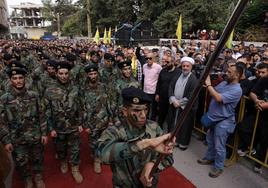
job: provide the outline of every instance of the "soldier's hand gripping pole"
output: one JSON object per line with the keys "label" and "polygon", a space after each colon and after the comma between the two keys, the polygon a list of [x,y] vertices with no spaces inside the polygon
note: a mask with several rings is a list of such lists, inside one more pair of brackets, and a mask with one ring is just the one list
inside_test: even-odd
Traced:
{"label": "soldier's hand gripping pole", "polygon": [[[192,95],[185,108],[180,115],[177,120],[176,124],[175,129],[172,133],[171,137],[169,140],[170,143],[179,131],[181,127],[192,107],[199,94],[200,91],[216,59],[220,53],[227,41],[229,36],[237,23],[245,8],[248,2],[248,0],[239,0],[233,12],[226,25],[217,45],[215,50],[209,58],[205,69],[199,80],[199,82],[195,88]],[[155,163],[150,174],[151,178],[157,169],[159,164],[163,159],[166,155],[161,154],[158,159]]]}

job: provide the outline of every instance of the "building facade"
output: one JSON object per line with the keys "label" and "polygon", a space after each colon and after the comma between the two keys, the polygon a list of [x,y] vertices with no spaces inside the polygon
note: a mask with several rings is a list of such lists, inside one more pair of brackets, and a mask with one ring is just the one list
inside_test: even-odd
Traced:
{"label": "building facade", "polygon": [[43,5],[40,5],[32,3],[22,3],[19,5],[14,5],[9,7],[13,10],[10,16],[10,28],[11,38],[16,39],[24,38],[33,39],[38,39],[42,36],[43,36],[46,31],[46,26],[45,19],[43,16]]}
{"label": "building facade", "polygon": [[9,29],[8,24],[8,12],[7,7],[6,0],[0,0],[0,37],[3,36],[8,33]]}

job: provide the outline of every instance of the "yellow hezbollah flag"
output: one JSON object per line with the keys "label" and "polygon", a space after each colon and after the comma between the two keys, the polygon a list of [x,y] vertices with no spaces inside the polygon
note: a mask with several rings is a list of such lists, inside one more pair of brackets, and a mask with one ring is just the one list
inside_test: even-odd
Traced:
{"label": "yellow hezbollah flag", "polygon": [[108,40],[107,38],[107,34],[106,27],[104,31],[103,42],[105,44],[107,44]]}
{"label": "yellow hezbollah flag", "polygon": [[111,44],[111,27],[109,27],[108,34],[108,43]]}
{"label": "yellow hezbollah flag", "polygon": [[232,44],[234,32],[234,30],[233,30],[230,35],[226,43],[226,47],[229,49],[233,48],[232,47]]}
{"label": "yellow hezbollah flag", "polygon": [[179,46],[181,46],[182,32],[182,16],[180,15],[177,27],[176,34],[178,41]]}
{"label": "yellow hezbollah flag", "polygon": [[94,37],[94,41],[98,44],[99,44],[100,37],[98,27],[97,29]]}

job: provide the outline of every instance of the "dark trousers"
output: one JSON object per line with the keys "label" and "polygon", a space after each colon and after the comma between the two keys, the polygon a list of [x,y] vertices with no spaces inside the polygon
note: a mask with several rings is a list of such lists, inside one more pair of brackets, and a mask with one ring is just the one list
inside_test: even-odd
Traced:
{"label": "dark trousers", "polygon": [[152,103],[151,103],[149,115],[149,119],[155,121],[157,116],[157,102],[155,100],[155,94],[147,94],[151,99]]}
{"label": "dark trousers", "polygon": [[[260,115],[259,122],[259,131],[260,135],[258,144],[256,156],[259,160],[264,162],[266,156],[266,152],[268,148],[268,128],[267,124],[268,120],[266,116],[265,118],[261,116]],[[255,163],[256,168],[257,167],[261,167],[261,164],[257,163]]]}
{"label": "dark trousers", "polygon": [[[239,138],[239,149],[241,149],[243,151],[247,150],[250,144],[254,127],[255,119],[256,118],[255,114],[254,114],[247,116],[243,119],[241,123],[239,123],[237,127]],[[258,134],[257,134],[256,133],[255,140],[256,140],[255,143],[258,139]],[[258,133],[258,130],[257,132]]]}
{"label": "dark trousers", "polygon": [[164,101],[160,99],[159,103],[158,104],[158,122],[161,128],[163,129],[163,123],[164,123],[168,113],[169,106],[169,102],[168,100],[164,100]]}

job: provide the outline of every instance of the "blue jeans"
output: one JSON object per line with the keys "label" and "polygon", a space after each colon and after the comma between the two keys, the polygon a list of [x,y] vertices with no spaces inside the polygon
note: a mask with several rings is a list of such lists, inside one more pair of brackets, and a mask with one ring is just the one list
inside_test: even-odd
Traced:
{"label": "blue jeans", "polygon": [[204,159],[209,160],[214,160],[214,167],[217,169],[223,169],[224,167],[224,163],[226,156],[226,142],[229,135],[229,133],[227,130],[227,129],[219,127],[216,124],[216,126],[208,130],[206,137],[208,148],[205,156]]}

